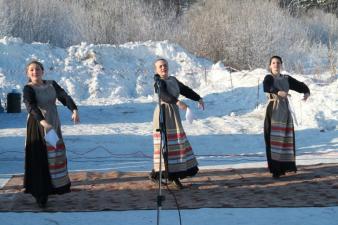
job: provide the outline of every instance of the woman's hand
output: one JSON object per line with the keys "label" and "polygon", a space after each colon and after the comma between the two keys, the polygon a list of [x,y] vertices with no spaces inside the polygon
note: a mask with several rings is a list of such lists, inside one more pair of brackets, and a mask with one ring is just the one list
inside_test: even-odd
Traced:
{"label": "woman's hand", "polygon": [[74,122],[74,124],[76,124],[80,122],[80,120],[79,115],[77,110],[73,110],[73,112],[71,118]]}
{"label": "woman's hand", "polygon": [[306,101],[310,95],[310,93],[305,93],[302,100]]}
{"label": "woman's hand", "polygon": [[182,110],[186,110],[187,109],[187,105],[183,102],[181,101],[177,101],[176,105]]}
{"label": "woman's hand", "polygon": [[284,91],[279,91],[278,90],[277,95],[283,98],[286,98],[288,95],[288,93]]}
{"label": "woman's hand", "polygon": [[47,132],[53,128],[52,125],[51,125],[45,120],[41,120],[40,123],[44,128],[46,131]]}
{"label": "woman's hand", "polygon": [[205,108],[203,99],[201,98],[198,102],[198,108],[201,108],[203,111],[204,109]]}

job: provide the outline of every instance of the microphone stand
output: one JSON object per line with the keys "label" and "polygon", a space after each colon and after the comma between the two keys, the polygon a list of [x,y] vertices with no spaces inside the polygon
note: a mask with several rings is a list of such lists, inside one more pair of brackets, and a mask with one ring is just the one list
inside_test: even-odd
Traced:
{"label": "microphone stand", "polygon": [[161,82],[159,77],[158,77],[156,78],[155,79],[157,88],[158,96],[158,106],[160,111],[159,112],[159,127],[160,128],[155,131],[159,131],[161,136],[160,143],[160,160],[159,171],[158,186],[157,207],[157,225],[161,224],[160,223],[160,211],[162,207],[162,203],[165,199],[165,196],[162,195],[162,156],[164,159],[164,161],[166,172],[168,172],[167,167],[168,164],[167,159],[168,161],[167,153],[168,155],[167,148],[167,136],[165,120],[165,109],[164,111],[165,106],[161,105],[161,101],[160,97],[161,91],[160,86],[161,88]]}

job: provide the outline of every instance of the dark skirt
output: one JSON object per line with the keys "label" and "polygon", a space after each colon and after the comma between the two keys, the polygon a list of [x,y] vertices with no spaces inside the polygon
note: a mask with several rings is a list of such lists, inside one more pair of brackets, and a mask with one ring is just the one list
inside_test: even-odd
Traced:
{"label": "dark skirt", "polygon": [[[297,170],[296,164],[294,160],[294,162],[286,162],[274,160],[271,157],[271,147],[270,143],[271,137],[271,120],[272,112],[273,102],[269,102],[268,106],[267,107],[265,119],[264,124],[264,135],[266,147],[266,154],[267,158],[268,166],[270,173],[275,174],[283,175],[286,172],[296,172]],[[295,156],[295,139],[294,130],[293,132],[293,150]]]}
{"label": "dark skirt", "polygon": [[46,144],[44,140],[44,131],[42,126],[33,117],[29,116],[27,123],[27,131],[25,153],[25,166],[24,183],[25,193],[30,193],[36,198],[37,198],[53,194],[62,194],[70,192],[71,183],[61,187],[55,188],[53,187],[49,170],[47,151]]}

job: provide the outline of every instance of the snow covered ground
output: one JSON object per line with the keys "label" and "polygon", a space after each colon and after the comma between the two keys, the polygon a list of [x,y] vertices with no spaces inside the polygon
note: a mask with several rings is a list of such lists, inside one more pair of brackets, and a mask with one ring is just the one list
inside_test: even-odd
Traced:
{"label": "snow covered ground", "polygon": [[[157,42],[127,43],[119,46],[107,45],[95,45],[83,43],[63,49],[40,43],[27,44],[16,38],[6,37],[0,39],[0,97],[4,106],[6,94],[15,88],[21,91],[26,82],[25,65],[32,57],[41,61],[45,64],[45,79],[55,79],[75,100],[79,106],[81,124],[74,126],[70,120],[70,111],[59,105],[59,110],[68,157],[70,171],[83,170],[95,170],[150,171],[152,167],[152,115],[155,105],[153,93],[153,61],[159,57],[168,59],[170,73],[199,93],[205,99],[206,111],[199,110],[194,102],[185,99],[197,118],[193,123],[183,122],[186,132],[196,154],[201,168],[258,167],[266,167],[264,139],[262,134],[266,100],[262,87],[262,82],[267,71],[263,69],[248,71],[229,72],[221,63],[214,64],[208,60],[199,58],[187,52],[179,46],[165,41]],[[306,83],[311,91],[311,97],[303,103],[301,94],[291,91],[291,99],[298,121],[296,128],[297,164],[338,163],[338,80],[328,82],[329,74],[306,75],[290,74],[295,78]],[[183,210],[182,214],[183,224],[338,224],[338,207],[329,208],[273,209],[211,209]],[[81,224],[91,222],[97,224],[154,224],[156,220],[156,211],[143,211],[82,213],[0,213],[1,224],[49,224]],[[12,174],[23,174],[25,128],[26,112],[22,104],[23,112],[18,114],[0,113],[0,188]],[[161,224],[178,224],[175,211],[163,211],[163,220]]]}
{"label": "snow covered ground", "polygon": [[[302,224],[311,225],[338,225],[338,207],[329,207],[327,208],[259,208],[255,209],[247,208],[204,209],[184,210],[181,211],[183,225],[207,225],[211,224],[232,225],[283,225],[287,224],[292,225],[298,225]],[[143,225],[156,224],[157,220],[156,215],[156,211],[152,210],[140,210],[138,211],[123,211],[97,212],[55,213],[0,213],[2,224],[7,225],[52,225],[56,224],[61,225],[81,225],[86,224],[109,225]],[[168,225],[179,224],[177,211],[173,210],[160,211],[160,225]]]}

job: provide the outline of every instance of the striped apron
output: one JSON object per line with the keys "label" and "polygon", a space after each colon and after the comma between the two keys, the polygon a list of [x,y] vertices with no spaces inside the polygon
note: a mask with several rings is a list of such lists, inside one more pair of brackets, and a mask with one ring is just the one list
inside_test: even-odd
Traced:
{"label": "striped apron", "polygon": [[[191,146],[187,138],[184,130],[182,125],[178,106],[175,104],[169,104],[161,101],[161,105],[164,105],[165,121],[165,125],[167,133],[167,145],[168,149],[167,164],[165,164],[162,157],[162,171],[167,171],[169,177],[176,174],[182,174],[182,177],[195,175],[196,171],[195,173],[190,175],[188,171],[197,168],[198,163],[195,157]],[[158,105],[155,109],[153,116],[153,135],[154,153],[153,157],[154,161],[154,169],[157,173],[160,169],[161,139],[161,135],[159,131],[156,130],[159,128],[159,117],[160,111]],[[166,81],[167,90],[172,96],[179,97],[179,87],[176,80],[169,77]],[[187,172],[189,174],[183,174]]]}

